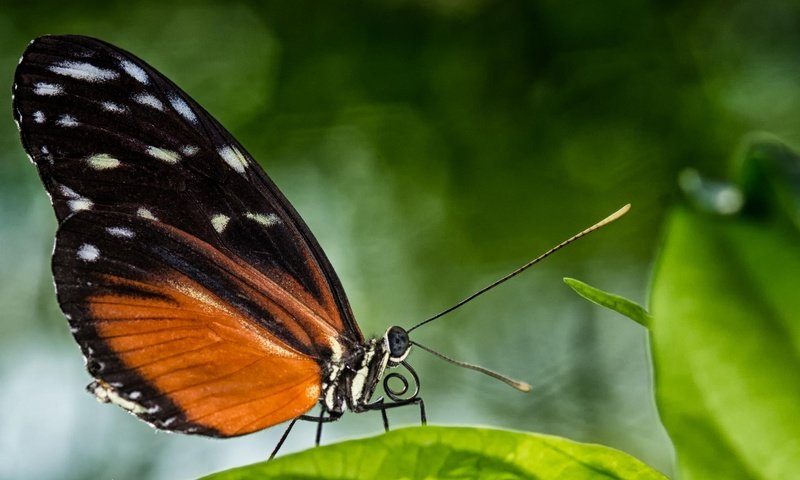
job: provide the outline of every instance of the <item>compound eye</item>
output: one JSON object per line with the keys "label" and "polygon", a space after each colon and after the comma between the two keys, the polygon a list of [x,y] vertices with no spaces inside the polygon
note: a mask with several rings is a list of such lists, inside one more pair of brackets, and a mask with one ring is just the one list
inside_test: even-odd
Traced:
{"label": "compound eye", "polygon": [[401,327],[393,326],[388,331],[386,334],[391,358],[402,358],[407,352],[409,348],[409,338],[407,332],[403,329]]}

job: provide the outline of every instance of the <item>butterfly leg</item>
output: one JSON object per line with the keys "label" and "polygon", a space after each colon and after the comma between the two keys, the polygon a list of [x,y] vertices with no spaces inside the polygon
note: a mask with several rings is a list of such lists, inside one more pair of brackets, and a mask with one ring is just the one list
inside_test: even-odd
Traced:
{"label": "butterfly leg", "polygon": [[389,432],[389,425],[388,416],[386,412],[386,409],[381,409],[381,413],[383,421],[385,432]]}
{"label": "butterfly leg", "polygon": [[292,420],[287,428],[284,432],[279,441],[273,450],[268,459],[268,461],[273,459],[276,455],[282,446],[289,434],[295,424],[301,417],[297,417]]}
{"label": "butterfly leg", "polygon": [[324,418],[326,411],[324,404],[319,416],[319,420],[317,421],[317,425],[315,441],[315,447],[319,447],[321,441],[322,427],[324,422]]}
{"label": "butterfly leg", "polygon": [[341,413],[328,412],[323,405],[319,416],[302,415],[297,419],[308,421],[312,421],[317,423],[317,427],[315,441],[315,446],[319,446],[321,441],[322,425],[325,423],[329,423],[334,422],[340,419],[342,415]]}
{"label": "butterfly leg", "polygon": [[410,405],[419,405],[420,411],[420,421],[421,425],[427,425],[427,421],[426,412],[423,399],[420,396],[407,399],[389,404],[385,403],[383,399],[381,399],[366,406],[365,410],[380,410],[382,417],[384,428],[387,433],[389,430],[389,424],[387,410],[394,408]]}

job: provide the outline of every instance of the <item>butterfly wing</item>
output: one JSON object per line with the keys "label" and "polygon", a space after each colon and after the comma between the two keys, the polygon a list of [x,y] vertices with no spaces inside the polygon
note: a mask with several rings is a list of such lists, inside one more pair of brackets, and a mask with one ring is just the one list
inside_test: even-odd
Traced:
{"label": "butterfly wing", "polygon": [[334,270],[301,218],[244,148],[190,97],[139,58],[96,39],[77,36],[48,36],[34,40],[24,53],[14,78],[14,113],[24,145],[50,195],[59,223],[53,266],[59,301],[87,358],[89,370],[99,381],[92,385],[98,395],[126,407],[159,428],[225,436],[251,432],[293,417],[311,407],[319,396],[321,363],[364,341]]}

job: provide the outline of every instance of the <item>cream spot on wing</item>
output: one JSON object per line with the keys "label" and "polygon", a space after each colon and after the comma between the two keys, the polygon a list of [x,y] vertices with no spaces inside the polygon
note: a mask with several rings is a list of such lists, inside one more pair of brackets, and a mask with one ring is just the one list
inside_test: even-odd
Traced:
{"label": "cream spot on wing", "polygon": [[186,102],[179,96],[176,94],[172,93],[168,95],[168,99],[173,108],[184,118],[190,122],[194,124],[198,124],[198,119],[194,112]]}
{"label": "cream spot on wing", "polygon": [[126,227],[107,227],[106,230],[109,234],[115,237],[122,238],[134,238],[134,232],[130,229]]}
{"label": "cream spot on wing", "polygon": [[231,218],[223,214],[216,214],[211,217],[211,222],[213,227],[218,233],[222,233],[226,227],[230,219]]}
{"label": "cream spot on wing", "polygon": [[132,97],[134,101],[142,105],[149,106],[158,110],[164,111],[164,107],[162,102],[154,96],[148,93],[139,93]]}
{"label": "cream spot on wing", "polygon": [[124,59],[120,61],[120,65],[125,72],[133,78],[143,84],[149,84],[149,78],[144,69],[129,60]]}
{"label": "cream spot on wing", "polygon": [[111,403],[119,406],[135,414],[141,414],[148,411],[145,407],[133,401],[124,398],[110,385],[100,379],[91,384],[92,392],[100,402],[107,403]]}
{"label": "cream spot on wing", "polygon": [[123,113],[126,111],[125,107],[110,101],[106,101],[101,103],[102,108],[106,111],[114,113]]}
{"label": "cream spot on wing", "polygon": [[158,220],[156,216],[149,210],[143,207],[139,207],[141,208],[138,208],[136,213],[138,217],[145,218],[151,220],[157,221]]}
{"label": "cream spot on wing", "polygon": [[65,114],[58,117],[56,124],[63,127],[75,127],[79,125],[79,124],[75,118],[69,114]]}
{"label": "cream spot on wing", "polygon": [[93,206],[93,202],[87,198],[81,197],[79,198],[70,200],[67,202],[70,210],[74,212],[91,209]]}
{"label": "cream spot on wing", "polygon": [[77,257],[82,260],[88,262],[94,262],[99,258],[100,254],[99,250],[96,246],[89,244],[84,244],[77,250]]}
{"label": "cream spot on wing", "polygon": [[37,111],[33,113],[33,118],[35,122],[40,124],[45,122],[46,118],[43,112],[41,111]]}
{"label": "cream spot on wing", "polygon": [[147,146],[146,153],[155,158],[166,162],[172,164],[179,162],[180,158],[179,154],[170,150],[156,147],[152,146]]}
{"label": "cream spot on wing", "polygon": [[196,146],[192,145],[184,145],[181,149],[181,153],[182,153],[186,156],[192,156],[196,154],[199,150],[200,149]]}
{"label": "cream spot on wing", "polygon": [[227,163],[236,171],[243,174],[249,164],[244,156],[236,147],[230,146],[226,146],[218,149],[218,153],[223,159]]}
{"label": "cream spot on wing", "polygon": [[272,226],[281,222],[279,217],[273,213],[267,214],[247,212],[245,215],[248,219],[252,220],[266,227]]}
{"label": "cream spot on wing", "polygon": [[93,168],[97,170],[101,170],[112,169],[117,167],[121,164],[120,160],[109,155],[104,153],[96,154],[91,156],[86,159],[87,163]]}
{"label": "cream spot on wing", "polygon": [[164,427],[168,427],[178,419],[174,416],[172,416],[161,422],[161,426]]}
{"label": "cream spot on wing", "polygon": [[59,188],[60,193],[65,197],[67,198],[74,199],[80,198],[80,195],[70,188],[62,184]]}
{"label": "cream spot on wing", "polygon": [[34,93],[38,95],[48,96],[52,96],[59,95],[63,93],[63,88],[61,85],[43,82],[38,82],[34,84]]}
{"label": "cream spot on wing", "polygon": [[110,80],[116,79],[119,75],[116,71],[100,68],[86,62],[62,61],[49,67],[49,70],[57,74],[91,82],[104,82]]}

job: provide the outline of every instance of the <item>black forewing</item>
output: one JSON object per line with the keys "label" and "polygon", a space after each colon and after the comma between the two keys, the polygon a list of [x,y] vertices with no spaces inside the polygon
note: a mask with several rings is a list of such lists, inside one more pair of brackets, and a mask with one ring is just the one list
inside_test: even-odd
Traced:
{"label": "black forewing", "polygon": [[[127,214],[160,221],[185,232],[245,262],[280,283],[290,276],[318,301],[330,309],[345,344],[364,341],[335,272],[305,223],[252,157],[217,121],[180,89],[140,59],[100,40],[79,36],[47,36],[34,40],[27,48],[16,71],[14,87],[14,113],[26,151],[36,165],[51,199],[60,224],[72,214],[86,210]],[[261,319],[269,329],[270,318]],[[56,283],[69,280],[56,277]]]}

